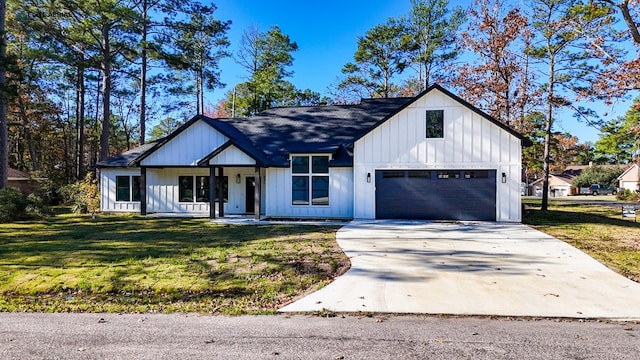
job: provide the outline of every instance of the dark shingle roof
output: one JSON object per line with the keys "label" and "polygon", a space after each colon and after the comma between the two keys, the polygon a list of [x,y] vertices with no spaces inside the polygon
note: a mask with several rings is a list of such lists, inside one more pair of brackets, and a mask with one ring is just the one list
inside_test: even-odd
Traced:
{"label": "dark shingle roof", "polygon": [[273,165],[286,165],[289,153],[335,153],[341,145],[349,145],[360,134],[366,131],[372,126],[399,107],[409,102],[413,98],[391,98],[389,99],[365,99],[358,105],[341,105],[310,107],[291,107],[275,108],[264,111],[250,118],[240,119],[223,119],[222,121],[236,128],[254,144],[259,144],[260,148],[271,160]]}
{"label": "dark shingle roof", "polygon": [[127,151],[97,163],[96,166],[101,168],[106,167],[127,167],[131,166],[143,155],[149,150],[153,148],[156,144],[162,140],[162,139],[156,141],[150,142],[133,149]]}

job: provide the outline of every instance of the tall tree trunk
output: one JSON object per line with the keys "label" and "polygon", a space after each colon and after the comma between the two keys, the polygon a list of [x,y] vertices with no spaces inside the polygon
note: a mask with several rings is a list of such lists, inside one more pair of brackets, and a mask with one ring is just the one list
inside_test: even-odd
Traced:
{"label": "tall tree trunk", "polygon": [[148,5],[148,0],[142,0],[142,25],[141,54],[140,93],[140,107],[139,114],[140,112],[139,125],[139,141],[140,145],[145,144],[146,120],[146,89],[147,85],[146,81],[147,65],[147,45],[148,21],[147,17]]}
{"label": "tall tree trunk", "polygon": [[545,133],[543,163],[543,188],[541,209],[544,211],[548,210],[549,184],[549,173],[550,153],[551,131],[553,119],[554,84],[555,80],[555,65],[553,55],[549,62],[549,78],[547,100],[546,120],[545,127]]}
{"label": "tall tree trunk", "polygon": [[8,175],[8,126],[6,86],[6,41],[5,26],[6,0],[0,0],[0,189],[7,187]]}
{"label": "tall tree trunk", "polygon": [[109,153],[110,114],[110,101],[111,79],[111,58],[109,38],[109,27],[103,26],[102,32],[103,40],[101,67],[102,75],[102,126],[100,140],[100,144],[99,161],[107,160]]}
{"label": "tall tree trunk", "polygon": [[84,176],[84,160],[85,138],[85,111],[84,107],[85,95],[84,70],[84,65],[80,64],[77,69],[76,117],[77,141],[76,148],[76,178],[80,181]]}

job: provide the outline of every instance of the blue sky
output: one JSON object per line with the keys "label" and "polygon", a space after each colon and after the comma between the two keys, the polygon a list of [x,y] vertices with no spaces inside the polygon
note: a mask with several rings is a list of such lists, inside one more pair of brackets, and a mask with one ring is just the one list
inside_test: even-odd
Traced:
{"label": "blue sky", "polygon": [[[294,1],[290,0],[270,1],[238,0],[216,0],[217,12],[220,19],[232,21],[229,37],[231,44],[230,50],[235,53],[243,31],[253,25],[258,26],[264,32],[272,25],[276,25],[294,41],[298,44],[298,51],[293,53],[294,59],[293,68],[294,74],[290,80],[300,89],[308,88],[324,94],[327,88],[340,73],[341,67],[352,59],[357,47],[357,37],[376,25],[385,22],[387,18],[405,15],[409,11],[410,5],[409,0],[356,0]],[[234,85],[245,80],[246,73],[231,59],[226,59],[221,62],[222,80],[229,87],[222,90],[216,89],[210,98],[213,104],[222,98],[225,92]]]}
{"label": "blue sky", "polygon": [[[357,47],[357,37],[376,25],[384,22],[390,17],[399,17],[407,14],[410,8],[410,0],[326,0],[322,1],[264,0],[215,0],[218,19],[232,21],[231,29],[228,35],[231,42],[230,51],[236,52],[243,31],[253,25],[258,26],[261,31],[266,31],[271,25],[276,25],[294,41],[298,44],[299,49],[294,53],[293,76],[289,79],[297,88],[304,89],[308,88],[326,95],[329,84],[334,83],[344,64],[352,60]],[[209,92],[206,100],[215,106],[220,99],[224,98],[224,94],[236,84],[245,81],[246,72],[231,59],[224,59],[220,65],[222,80],[228,87]],[[598,138],[598,130],[576,121],[569,113],[556,120],[555,130],[570,133],[579,138],[580,142],[590,141],[595,142]],[[593,109],[602,114],[607,113],[605,120],[623,115],[631,103],[627,101],[616,104],[612,107],[601,105]],[[451,4],[466,7],[469,0],[451,0]]]}

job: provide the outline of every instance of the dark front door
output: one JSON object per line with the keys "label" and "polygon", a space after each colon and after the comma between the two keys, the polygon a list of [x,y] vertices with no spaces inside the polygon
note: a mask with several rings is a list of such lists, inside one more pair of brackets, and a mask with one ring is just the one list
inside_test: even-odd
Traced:
{"label": "dark front door", "polygon": [[246,180],[246,192],[245,190],[246,197],[245,212],[248,213],[254,213],[255,211],[255,177],[247,177]]}

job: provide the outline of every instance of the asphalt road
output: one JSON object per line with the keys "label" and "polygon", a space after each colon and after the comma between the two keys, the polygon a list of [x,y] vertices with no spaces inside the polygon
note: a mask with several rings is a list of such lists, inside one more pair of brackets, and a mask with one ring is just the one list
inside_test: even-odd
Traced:
{"label": "asphalt road", "polygon": [[1,313],[0,318],[0,359],[359,359],[637,359],[640,353],[640,323],[629,323],[568,320],[414,316],[410,315],[340,315],[328,318],[308,315],[248,316],[234,317],[175,314],[169,315],[134,314],[39,314]]}

